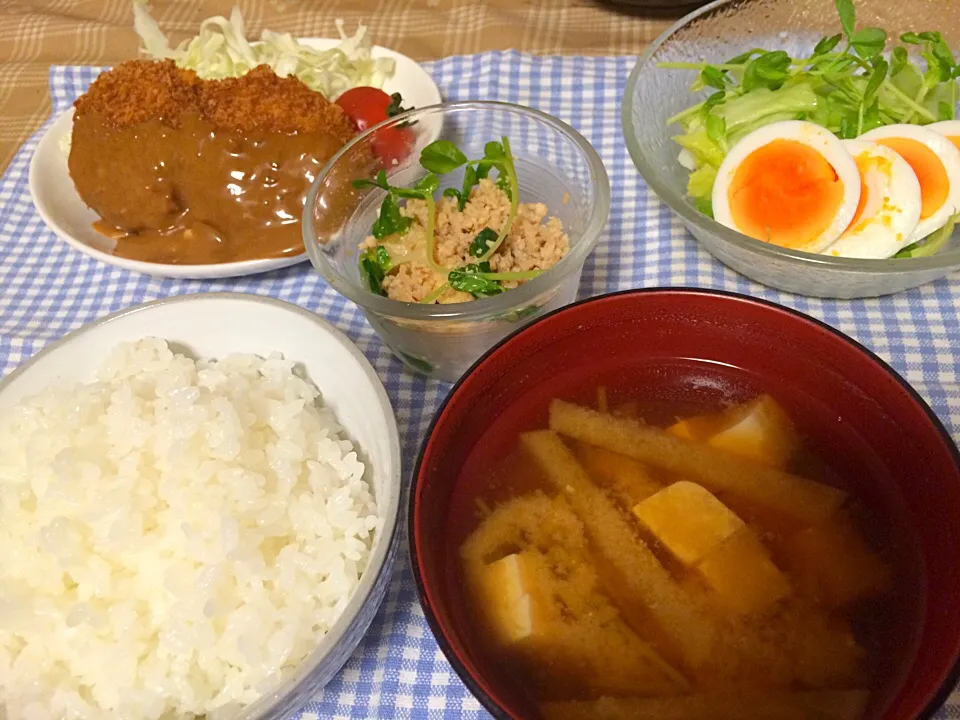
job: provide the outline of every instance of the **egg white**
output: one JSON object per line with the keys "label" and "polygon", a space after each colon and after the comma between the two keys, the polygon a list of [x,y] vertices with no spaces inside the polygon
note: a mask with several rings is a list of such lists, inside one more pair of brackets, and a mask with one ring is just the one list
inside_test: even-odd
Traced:
{"label": "egg white", "polygon": [[957,145],[956,139],[960,137],[960,120],[947,120],[924,126],[928,129],[936,132],[952,140],[953,144]]}
{"label": "egg white", "polygon": [[899,154],[884,146],[861,140],[843,140],[843,144],[856,161],[863,156],[867,159],[866,173],[860,166],[862,192],[866,191],[867,197],[860,200],[864,205],[863,213],[844,232],[836,242],[822,252],[827,255],[839,257],[882,259],[891,257],[910,242],[920,218],[922,203],[920,183],[911,167]]}
{"label": "egg white", "polygon": [[942,206],[928,217],[919,221],[909,242],[916,242],[943,226],[960,207],[960,151],[945,135],[922,126],[903,124],[895,124],[877,128],[862,135],[858,139],[872,142],[887,138],[905,138],[921,143],[930,149],[940,160],[944,168],[949,186],[947,196]]}
{"label": "egg white", "polygon": [[684,168],[690,171],[694,171],[698,168],[699,164],[696,158],[692,152],[686,148],[682,148],[678,155],[678,163]]}
{"label": "egg white", "polygon": [[819,253],[837,240],[850,223],[856,212],[860,191],[860,181],[858,169],[851,155],[836,136],[821,126],[809,122],[792,120],[774,123],[761,127],[742,138],[727,154],[718,171],[712,194],[712,203],[715,220],[728,227],[739,230],[731,210],[728,193],[730,185],[742,162],[755,151],[776,140],[791,140],[804,144],[819,153],[834,169],[843,187],[843,198],[841,204],[827,228],[818,236],[809,240],[806,246],[797,249],[813,253]]}

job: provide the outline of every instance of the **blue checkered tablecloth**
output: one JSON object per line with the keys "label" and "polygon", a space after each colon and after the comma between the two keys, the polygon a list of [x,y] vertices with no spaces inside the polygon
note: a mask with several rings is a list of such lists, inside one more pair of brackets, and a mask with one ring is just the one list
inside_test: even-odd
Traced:
{"label": "blue checkered tablecloth", "polygon": [[[620,130],[620,102],[634,58],[534,57],[514,52],[495,52],[425,63],[448,99],[498,99],[526,104],[554,115],[576,126],[599,151],[610,174],[613,200],[608,227],[584,269],[581,291],[583,296],[636,287],[683,285],[731,290],[773,300],[818,317],[870,347],[891,364],[927,399],[956,439],[960,439],[960,275],[888,298],[855,301],[834,301],[804,298],[767,289],[728,270],[704,251],[647,188],[629,159]],[[375,365],[396,409],[408,472],[421,439],[448,386],[407,373],[379,341],[357,308],[329,288],[307,264],[259,276],[219,281],[176,281],[132,274],[85,257],[58,240],[33,210],[27,186],[28,164],[40,133],[24,145],[0,182],[0,373],[5,374],[52,340],[107,313],[148,300],[178,294],[225,290],[272,295],[319,313],[345,331]],[[402,553],[391,587],[371,630],[339,676],[303,710],[302,718],[482,718],[488,716],[460,682],[435,644],[418,604],[408,560]],[[91,67],[53,67],[49,78],[55,116],[68,107],[100,71]],[[938,718],[960,718],[960,696],[956,695]]]}

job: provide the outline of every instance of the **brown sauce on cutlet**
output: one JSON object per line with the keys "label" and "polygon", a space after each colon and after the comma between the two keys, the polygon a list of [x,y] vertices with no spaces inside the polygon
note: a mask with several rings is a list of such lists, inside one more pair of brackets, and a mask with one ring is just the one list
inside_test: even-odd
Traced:
{"label": "brown sauce on cutlet", "polygon": [[177,68],[172,62],[131,61],[101,75],[77,104],[69,163],[70,172],[80,196],[102,219],[94,227],[116,241],[115,254],[136,260],[173,264],[207,264],[289,256],[303,252],[300,224],[304,198],[321,167],[354,135],[353,126],[339,108],[292,77],[279,78],[267,66],[258,67],[243,77],[219,81],[199,80],[194,73]]}

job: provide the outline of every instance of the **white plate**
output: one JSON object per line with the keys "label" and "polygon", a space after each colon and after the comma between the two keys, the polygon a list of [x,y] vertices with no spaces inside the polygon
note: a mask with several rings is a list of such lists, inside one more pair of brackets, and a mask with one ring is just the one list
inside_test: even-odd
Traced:
{"label": "white plate", "polygon": [[114,313],[83,327],[52,343],[0,382],[0,414],[51,385],[91,382],[111,349],[119,343],[153,337],[167,340],[176,350],[198,358],[220,358],[232,353],[253,353],[263,357],[274,351],[295,362],[320,391],[324,405],[331,409],[368,468],[365,475],[374,493],[383,525],[375,537],[369,563],[353,595],[330,630],[291,675],[270,691],[241,716],[265,716],[267,707],[277,707],[279,716],[293,715],[297,702],[290,690],[305,679],[314,693],[339,671],[366,632],[387,589],[399,541],[398,521],[401,486],[401,461],[398,430],[389,399],[373,367],[355,345],[338,330],[318,316],[289,303],[265,297],[233,293],[184,295],[152,302]]}
{"label": "white plate", "polygon": [[[93,223],[99,219],[98,215],[86,206],[76,191],[68,169],[67,158],[62,148],[63,139],[72,133],[72,108],[59,116],[40,140],[30,164],[29,187],[34,205],[47,226],[68,244],[86,255],[127,270],[163,277],[209,279],[249,275],[283,268],[306,260],[306,253],[290,257],[204,265],[176,265],[138,261],[115,256],[111,252],[114,242],[93,229]],[[393,59],[396,63],[396,73],[382,88],[388,93],[401,92],[405,107],[423,107],[440,103],[441,97],[438,87],[429,74],[411,58],[376,45],[372,51],[373,56]],[[315,38],[300,39],[305,44],[320,50],[336,47],[340,40]]]}

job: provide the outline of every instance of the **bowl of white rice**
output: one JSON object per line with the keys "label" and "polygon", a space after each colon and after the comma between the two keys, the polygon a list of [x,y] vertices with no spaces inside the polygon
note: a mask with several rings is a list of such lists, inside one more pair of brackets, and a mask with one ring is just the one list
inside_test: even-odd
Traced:
{"label": "bowl of white rice", "polygon": [[152,302],[110,315],[53,343],[0,382],[0,719],[21,720],[84,718],[136,720],[289,718],[341,669],[368,628],[386,592],[396,551],[401,469],[398,433],[390,402],[372,366],[345,336],[313,313],[273,299],[230,293],[191,295]]}

